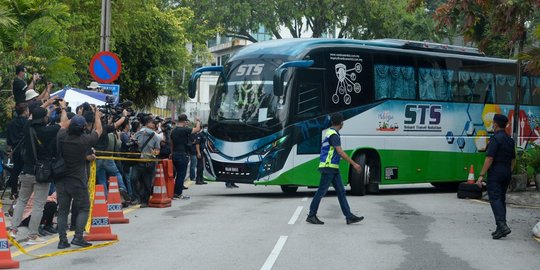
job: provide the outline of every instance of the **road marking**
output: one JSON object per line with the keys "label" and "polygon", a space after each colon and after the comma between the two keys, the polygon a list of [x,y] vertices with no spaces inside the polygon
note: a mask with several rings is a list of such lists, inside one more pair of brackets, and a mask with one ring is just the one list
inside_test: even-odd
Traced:
{"label": "road marking", "polygon": [[303,206],[298,206],[294,213],[293,214],[293,215],[290,219],[288,223],[290,225],[295,224],[295,223],[298,218],[300,214],[303,209]]}
{"label": "road marking", "polygon": [[303,201],[307,201],[308,199],[308,197],[305,197],[301,200]]}
{"label": "road marking", "polygon": [[262,267],[261,266],[261,270],[268,270],[272,269],[272,267],[280,253],[284,245],[287,240],[288,236],[280,236],[274,248],[268,257],[266,261]]}

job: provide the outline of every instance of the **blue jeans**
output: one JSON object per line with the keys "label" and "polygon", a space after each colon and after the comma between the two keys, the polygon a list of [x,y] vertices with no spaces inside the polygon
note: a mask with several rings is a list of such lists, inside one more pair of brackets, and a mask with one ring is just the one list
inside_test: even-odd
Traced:
{"label": "blue jeans", "polygon": [[173,163],[176,171],[176,175],[174,193],[176,195],[181,195],[183,191],[183,187],[185,178],[186,177],[188,162],[188,155],[184,153],[173,153]]}
{"label": "blue jeans", "polygon": [[196,175],[197,161],[198,163],[197,157],[196,155],[190,155],[190,172],[189,177],[191,181],[194,181],[196,179]]}
{"label": "blue jeans", "polygon": [[327,192],[329,188],[330,184],[332,184],[337,194],[341,209],[345,217],[348,218],[352,215],[350,208],[345,195],[345,189],[340,176],[339,172],[335,173],[321,173],[321,177],[320,184],[316,193],[314,196],[310,205],[310,211],[308,216],[316,216],[319,206],[321,200]]}
{"label": "blue jeans", "polygon": [[107,174],[112,175],[117,177],[119,188],[122,190],[127,191],[126,187],[123,180],[122,176],[118,169],[114,160],[103,160],[98,159],[96,162],[96,184],[104,186],[105,194],[109,193],[108,192],[107,183]]}

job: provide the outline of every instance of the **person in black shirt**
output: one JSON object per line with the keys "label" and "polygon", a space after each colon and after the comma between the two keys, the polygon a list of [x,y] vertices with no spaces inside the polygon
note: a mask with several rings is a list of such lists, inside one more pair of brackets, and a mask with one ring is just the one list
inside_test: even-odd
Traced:
{"label": "person in black shirt", "polygon": [[77,208],[76,222],[75,227],[75,235],[71,243],[83,247],[92,246],[83,237],[84,228],[88,219],[90,205],[90,201],[88,191],[88,176],[86,163],[89,158],[83,153],[87,153],[88,149],[97,143],[99,137],[102,133],[101,114],[96,108],[95,113],[95,129],[89,133],[85,132],[86,121],[84,117],[77,115],[73,117],[68,125],[62,125],[62,130],[59,132],[57,140],[61,143],[60,151],[65,162],[67,172],[62,178],[56,180],[56,184],[58,199],[58,228],[59,238],[58,249],[64,249],[70,247],[67,237],[66,231],[67,227],[67,220],[72,200],[73,200],[73,207]]}
{"label": "person in black shirt", "polygon": [[[53,158],[56,148],[56,136],[61,126],[55,125],[51,125],[47,126],[48,120],[48,110],[37,106],[32,112],[31,118],[24,128],[24,136],[25,154],[23,155],[24,163],[23,170],[26,174],[20,176],[21,180],[21,187],[12,222],[12,234],[16,235],[17,231],[16,227],[20,225],[24,208],[25,208],[33,191],[34,194],[34,203],[32,209],[32,219],[29,225],[28,244],[39,244],[45,241],[38,236],[38,228],[42,217],[44,205],[45,205],[50,185],[50,182],[41,183],[36,181],[35,174],[35,166],[36,160],[41,161],[48,161]],[[65,101],[60,101],[61,108],[63,108],[61,117],[63,125],[67,125],[67,115],[65,111]],[[33,141],[30,137],[31,131],[35,131]],[[32,140],[35,147],[36,156],[33,154]]]}
{"label": "person in black shirt", "polygon": [[492,239],[499,239],[508,235],[511,231],[506,222],[506,194],[511,178],[512,171],[515,165],[515,142],[511,137],[506,134],[505,129],[508,123],[508,118],[500,114],[496,114],[493,119],[493,124],[495,132],[489,141],[485,161],[479,177],[476,184],[481,188],[483,185],[484,175],[488,172],[487,188],[489,199],[496,223],[496,229],[492,234]]}
{"label": "person in black shirt", "polygon": [[206,139],[207,125],[205,124],[200,132],[197,133],[197,139],[196,139],[198,142],[196,150],[197,152],[197,169],[196,180],[196,184],[199,185],[207,184],[208,183],[203,180],[204,162],[205,157],[204,155],[204,151],[206,143]]}
{"label": "person in black shirt", "polygon": [[22,65],[18,65],[15,70],[16,76],[14,80],[13,81],[12,87],[12,91],[15,101],[16,104],[23,103],[25,103],[25,93],[27,89],[34,89],[35,81],[39,80],[39,76],[38,74],[34,74],[31,82],[28,86],[25,80],[26,78],[26,72],[27,72],[26,68]]}
{"label": "person in black shirt", "polygon": [[24,126],[26,125],[29,114],[28,107],[26,103],[18,103],[15,108],[17,115],[7,126],[7,142],[8,150],[10,150],[13,163],[13,169],[10,175],[9,179],[7,183],[11,189],[12,198],[15,199],[18,193],[18,177],[22,170],[24,162],[22,155],[21,157],[22,140],[24,136]]}
{"label": "person in black shirt", "polygon": [[190,158],[189,171],[189,177],[190,181],[195,181],[196,176],[196,172],[198,157],[197,153],[198,153],[199,142],[197,136],[198,132],[190,134],[189,138],[190,142],[189,154]]}
{"label": "person in black shirt", "polygon": [[200,120],[196,117],[196,125],[194,128],[190,128],[186,127],[188,120],[187,115],[181,114],[178,119],[177,127],[173,130],[170,136],[170,141],[172,156],[173,163],[175,167],[176,171],[175,189],[174,194],[174,198],[189,199],[189,197],[182,194],[183,190],[183,184],[186,176],[188,163],[189,159],[188,154],[189,149],[188,148],[189,137],[192,133],[196,133],[200,131]]}

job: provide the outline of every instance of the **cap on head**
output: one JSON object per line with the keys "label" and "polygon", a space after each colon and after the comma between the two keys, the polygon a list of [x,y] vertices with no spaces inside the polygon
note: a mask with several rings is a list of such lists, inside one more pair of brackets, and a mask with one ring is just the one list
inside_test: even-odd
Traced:
{"label": "cap on head", "polygon": [[41,107],[35,107],[32,111],[32,124],[44,123],[44,119],[46,115],[47,117],[47,110]]}
{"label": "cap on head", "polygon": [[187,115],[185,114],[181,114],[180,116],[179,114],[178,121],[181,122],[185,122],[189,121]]}
{"label": "cap on head", "polygon": [[508,123],[509,120],[508,119],[505,115],[499,114],[495,114],[493,118],[493,122],[498,123],[496,124],[500,127],[498,128],[505,128]]}
{"label": "cap on head", "polygon": [[28,101],[33,99],[39,96],[39,95],[34,89],[30,89],[25,92],[25,101]]}
{"label": "cap on head", "polygon": [[70,125],[75,126],[81,128],[85,127],[86,123],[86,121],[84,117],[79,115],[75,115],[71,120]]}

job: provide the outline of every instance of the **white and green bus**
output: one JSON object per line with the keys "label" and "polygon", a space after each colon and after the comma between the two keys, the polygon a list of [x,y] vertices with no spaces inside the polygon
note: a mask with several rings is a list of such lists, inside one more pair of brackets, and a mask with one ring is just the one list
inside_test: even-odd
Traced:
{"label": "white and green bus", "polygon": [[[247,46],[231,57],[225,65],[199,68],[191,76],[189,92],[194,95],[198,77],[204,72],[216,72],[220,74],[214,95],[211,99],[205,169],[205,178],[216,181],[230,181],[260,185],[281,185],[283,192],[295,192],[301,186],[315,187],[319,184],[318,165],[322,134],[329,126],[329,114],[341,112],[346,120],[341,132],[343,149],[364,168],[357,174],[345,161],[339,165],[344,184],[349,184],[353,194],[363,195],[367,192],[378,192],[380,184],[431,183],[435,185],[466,180],[470,165],[480,168],[484,157],[488,139],[492,131],[492,118],[495,113],[507,114],[511,122],[509,132],[518,134],[518,146],[524,148],[533,143],[539,143],[540,95],[533,90],[540,86],[540,78],[521,76],[521,94],[517,93],[517,63],[513,60],[490,58],[473,48],[399,40],[380,40],[364,41],[337,39],[289,39],[263,42]],[[514,124],[515,115],[519,120]]]}

